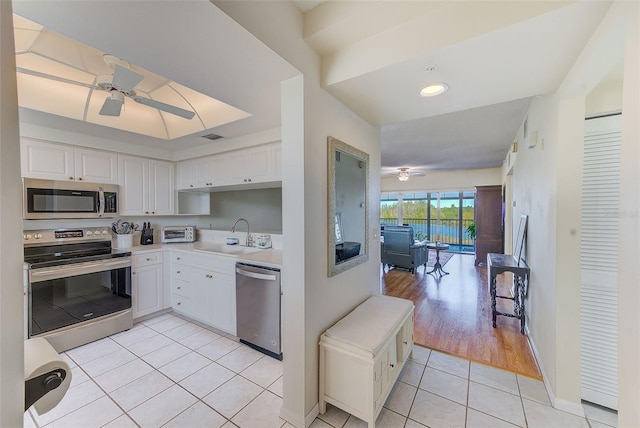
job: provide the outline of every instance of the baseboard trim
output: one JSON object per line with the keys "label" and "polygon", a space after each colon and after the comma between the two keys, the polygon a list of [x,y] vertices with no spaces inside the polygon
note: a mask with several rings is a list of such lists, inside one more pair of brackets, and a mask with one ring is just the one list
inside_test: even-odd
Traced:
{"label": "baseboard trim", "polygon": [[553,389],[548,381],[548,377],[546,374],[542,360],[531,335],[527,324],[525,327],[525,331],[528,337],[530,346],[539,369],[542,376],[544,385],[553,407],[559,410],[565,411],[578,416],[585,417],[584,409],[581,403],[575,403],[567,400],[556,398]]}
{"label": "baseboard trim", "polygon": [[280,416],[284,420],[295,427],[302,428],[308,428],[313,422],[319,414],[319,403],[316,403],[312,409],[304,418],[304,420],[286,409],[285,406],[281,407]]}
{"label": "baseboard trim", "polygon": [[319,414],[319,403],[316,403],[314,407],[312,409],[305,417],[305,427],[309,427],[314,421]]}
{"label": "baseboard trim", "polygon": [[556,398],[553,402],[553,407],[560,410],[582,417],[586,417],[584,410],[584,408],[581,403],[575,403],[567,400],[561,399]]}

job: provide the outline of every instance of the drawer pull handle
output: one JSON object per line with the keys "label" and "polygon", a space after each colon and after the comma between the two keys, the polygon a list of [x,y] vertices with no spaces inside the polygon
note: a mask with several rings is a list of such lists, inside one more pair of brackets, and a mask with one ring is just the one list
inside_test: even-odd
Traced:
{"label": "drawer pull handle", "polygon": [[146,261],[151,261],[151,258],[146,258]]}
{"label": "drawer pull handle", "polygon": [[403,341],[403,344],[406,345],[409,343],[407,341]]}
{"label": "drawer pull handle", "polygon": [[181,304],[181,302],[178,302],[177,305],[180,306]]}
{"label": "drawer pull handle", "polygon": [[178,286],[177,289],[180,290],[181,288],[181,286]]}
{"label": "drawer pull handle", "polygon": [[395,364],[390,364],[391,368],[394,368],[395,366]]}

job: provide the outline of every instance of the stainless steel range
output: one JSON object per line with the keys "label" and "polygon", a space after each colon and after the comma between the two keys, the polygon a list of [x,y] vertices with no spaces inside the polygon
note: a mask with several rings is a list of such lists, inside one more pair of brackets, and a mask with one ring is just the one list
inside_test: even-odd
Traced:
{"label": "stainless steel range", "polygon": [[130,328],[133,323],[131,307],[131,252],[111,248],[111,235],[107,227],[89,228],[25,231],[23,235],[24,259],[28,266],[28,337],[44,336],[58,352],[66,350]]}

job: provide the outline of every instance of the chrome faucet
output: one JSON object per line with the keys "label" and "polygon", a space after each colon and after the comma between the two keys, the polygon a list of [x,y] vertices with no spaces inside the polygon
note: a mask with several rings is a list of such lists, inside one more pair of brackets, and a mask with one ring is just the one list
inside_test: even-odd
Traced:
{"label": "chrome faucet", "polygon": [[231,230],[232,233],[235,233],[235,228],[238,223],[238,222],[243,221],[246,223],[247,227],[247,231],[246,246],[249,247],[253,246],[253,238],[251,234],[250,229],[249,223],[246,219],[242,218],[238,218],[240,219],[237,219],[233,226]]}

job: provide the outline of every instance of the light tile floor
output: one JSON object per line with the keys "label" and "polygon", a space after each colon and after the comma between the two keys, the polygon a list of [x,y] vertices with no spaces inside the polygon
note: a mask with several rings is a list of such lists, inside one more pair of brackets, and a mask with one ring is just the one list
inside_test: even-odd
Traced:
{"label": "light tile floor", "polygon": [[[62,402],[50,412],[40,416],[31,409],[25,413],[24,427],[61,427],[66,428],[111,427],[186,427],[292,428],[278,416],[282,401],[282,363],[235,341],[171,314],[164,314],[135,325],[132,329],[62,353],[72,369],[72,384]],[[412,356],[405,366],[376,423],[378,428],[497,427],[580,427],[603,428],[618,425],[615,413],[593,406],[585,407],[586,419],[552,408],[542,382],[416,346]],[[327,412],[312,423],[311,428],[346,428],[367,427],[363,421],[329,404]]]}

